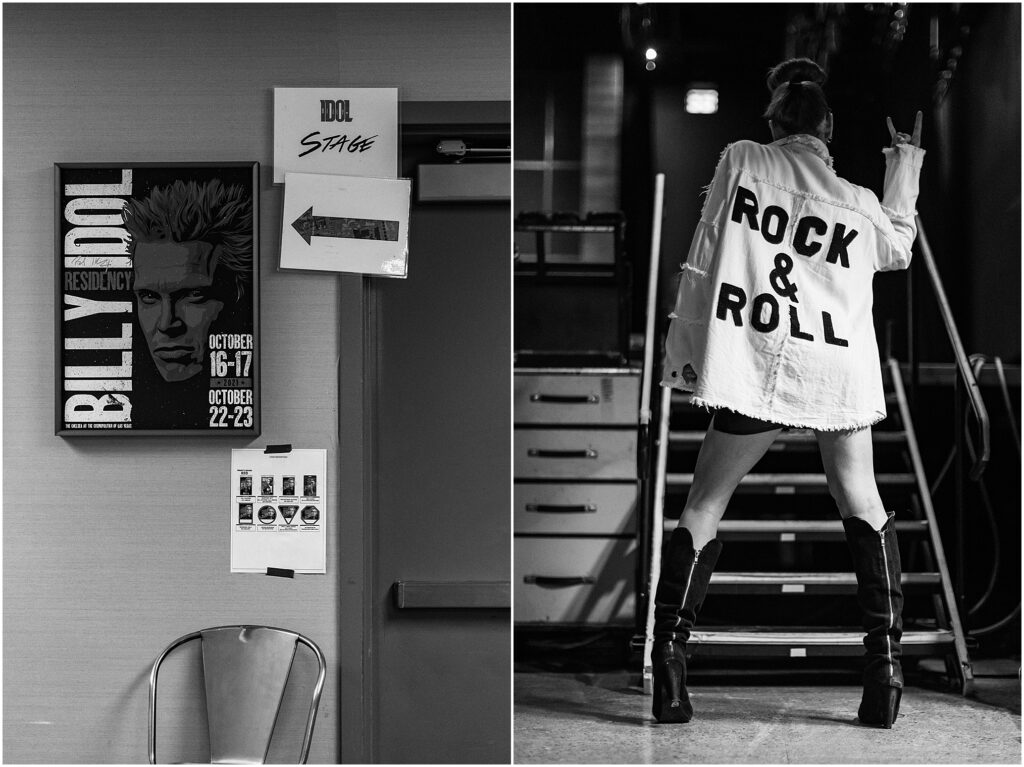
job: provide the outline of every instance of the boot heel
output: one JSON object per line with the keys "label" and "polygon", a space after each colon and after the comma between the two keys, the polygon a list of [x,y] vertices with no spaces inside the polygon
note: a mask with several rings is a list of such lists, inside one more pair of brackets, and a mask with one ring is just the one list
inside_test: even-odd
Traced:
{"label": "boot heel", "polygon": [[883,717],[882,727],[890,730],[897,717],[902,693],[902,688],[889,688],[887,693],[883,697],[884,714]]}
{"label": "boot heel", "polygon": [[658,723],[686,723],[690,721],[693,711],[683,681],[683,667],[680,662],[668,660],[655,667],[654,676],[654,691],[653,714]]}
{"label": "boot heel", "polygon": [[872,685],[864,688],[864,694],[858,715],[862,724],[878,726],[887,729],[891,729],[898,715],[903,688],[886,685]]}

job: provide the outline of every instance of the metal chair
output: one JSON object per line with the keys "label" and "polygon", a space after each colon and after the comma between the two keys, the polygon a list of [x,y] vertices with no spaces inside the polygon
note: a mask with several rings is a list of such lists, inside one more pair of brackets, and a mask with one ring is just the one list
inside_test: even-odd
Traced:
{"label": "metal chair", "polygon": [[150,676],[149,713],[149,762],[155,764],[157,680],[161,664],[174,650],[195,639],[200,639],[210,747],[211,763],[261,764],[265,762],[298,644],[306,645],[317,658],[319,670],[313,691],[298,763],[306,763],[325,676],[325,659],[317,644],[298,633],[276,628],[252,625],[236,625],[210,628],[184,635],[170,644],[154,662]]}

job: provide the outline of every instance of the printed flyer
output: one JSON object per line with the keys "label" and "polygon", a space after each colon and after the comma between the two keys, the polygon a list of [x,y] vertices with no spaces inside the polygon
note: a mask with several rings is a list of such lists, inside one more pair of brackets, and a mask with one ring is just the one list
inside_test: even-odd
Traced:
{"label": "printed flyer", "polygon": [[55,432],[62,436],[183,434],[260,435],[259,374],[258,162],[176,164],[58,164],[55,169],[56,261],[56,371]]}
{"label": "printed flyer", "polygon": [[266,573],[269,568],[292,571],[297,574],[326,574],[327,453],[326,449],[294,449],[289,452],[271,453],[256,449],[233,449],[231,458],[230,551],[230,572],[235,573]]}

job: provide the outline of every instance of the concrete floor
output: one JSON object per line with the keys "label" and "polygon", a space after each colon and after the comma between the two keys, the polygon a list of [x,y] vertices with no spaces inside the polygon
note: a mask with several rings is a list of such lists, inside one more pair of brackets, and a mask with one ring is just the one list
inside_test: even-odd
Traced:
{"label": "concrete floor", "polygon": [[1011,678],[977,678],[975,698],[968,700],[956,694],[908,686],[904,693],[899,717],[892,730],[861,727],[855,720],[861,691],[844,676],[842,684],[748,684],[720,684],[724,678],[696,679],[689,689],[695,710],[694,720],[684,725],[658,725],[650,714],[651,698],[641,692],[638,673],[622,671],[598,673],[515,672],[514,762],[518,764],[555,763],[592,764],[602,763],[759,764],[816,763],[913,764],[1021,763],[1021,689],[1017,662],[993,662],[975,668],[975,674],[1008,674]]}

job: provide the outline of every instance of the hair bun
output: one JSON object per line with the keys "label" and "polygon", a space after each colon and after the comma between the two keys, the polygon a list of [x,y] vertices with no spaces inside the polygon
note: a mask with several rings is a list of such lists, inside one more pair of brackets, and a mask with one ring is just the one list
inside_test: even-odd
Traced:
{"label": "hair bun", "polygon": [[808,58],[794,58],[780,63],[770,70],[767,77],[767,83],[769,90],[773,92],[782,85],[792,82],[810,81],[820,86],[825,83],[827,76],[820,66]]}

